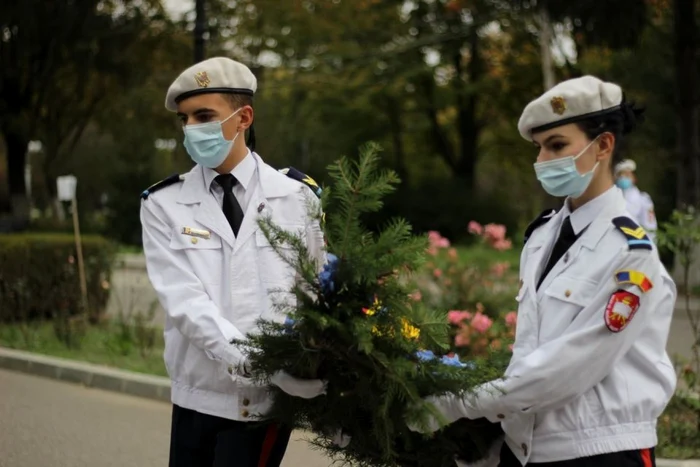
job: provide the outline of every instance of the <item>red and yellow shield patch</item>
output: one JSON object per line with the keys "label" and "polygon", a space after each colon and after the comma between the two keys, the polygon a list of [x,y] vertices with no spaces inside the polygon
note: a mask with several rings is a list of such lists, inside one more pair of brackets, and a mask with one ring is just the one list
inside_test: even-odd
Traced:
{"label": "red and yellow shield patch", "polygon": [[640,300],[639,296],[624,290],[618,290],[610,297],[605,310],[605,323],[609,330],[616,333],[622,331],[632,319],[639,308]]}

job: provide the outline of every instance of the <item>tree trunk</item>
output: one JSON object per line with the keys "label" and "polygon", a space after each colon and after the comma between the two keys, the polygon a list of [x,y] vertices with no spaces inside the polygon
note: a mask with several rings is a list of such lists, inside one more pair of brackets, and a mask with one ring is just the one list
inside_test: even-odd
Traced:
{"label": "tree trunk", "polygon": [[20,132],[5,128],[3,134],[6,146],[7,172],[12,216],[20,223],[28,222],[29,218],[29,202],[27,194],[25,179],[25,174],[26,156],[29,138]]}
{"label": "tree trunk", "polygon": [[552,37],[552,31],[548,13],[543,3],[537,16],[539,28],[539,42],[541,54],[541,61],[544,91],[546,91],[552,88],[555,84],[555,76],[553,64],[551,47]]}
{"label": "tree trunk", "polygon": [[426,116],[430,124],[430,134],[433,145],[438,154],[452,171],[456,174],[457,168],[455,161],[454,151],[450,140],[441,126],[438,119],[438,110],[436,101],[434,76],[427,75],[420,80],[426,104],[425,108]]}
{"label": "tree trunk", "polygon": [[700,150],[698,138],[700,127],[698,116],[698,108],[696,87],[697,83],[697,63],[696,59],[697,43],[697,34],[695,20],[695,2],[691,0],[674,0],[674,22],[675,42],[674,46],[676,83],[677,94],[676,101],[676,107],[678,131],[677,158],[678,175],[677,194],[678,206],[685,204],[697,206],[700,201]]}
{"label": "tree trunk", "polygon": [[389,123],[395,160],[396,171],[403,182],[407,182],[407,170],[405,158],[405,154],[402,136],[403,131],[402,110],[400,107],[400,102],[395,97],[386,95],[385,100],[385,106]]}
{"label": "tree trunk", "polygon": [[[480,126],[477,120],[478,92],[473,90],[466,93],[462,82],[460,80],[458,91],[458,101],[459,105],[458,118],[458,128],[460,140],[460,154],[455,175],[464,181],[467,192],[471,193],[475,187],[476,177],[476,166],[478,158],[478,140],[480,132]],[[479,82],[483,73],[483,65],[479,52],[479,37],[475,26],[473,32],[469,38],[468,44],[470,53],[470,59],[467,68],[469,82],[474,86]],[[458,73],[458,80],[464,79]]]}
{"label": "tree trunk", "polygon": [[196,13],[194,32],[194,62],[197,63],[203,61],[205,57],[205,40],[204,35],[206,31],[205,4],[205,0],[195,0],[195,15]]}

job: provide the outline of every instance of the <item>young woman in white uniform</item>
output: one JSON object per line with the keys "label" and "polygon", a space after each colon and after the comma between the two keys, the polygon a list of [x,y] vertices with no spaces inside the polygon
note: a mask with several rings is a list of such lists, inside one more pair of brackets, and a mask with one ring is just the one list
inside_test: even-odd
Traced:
{"label": "young woman in white uniform", "polygon": [[[484,385],[473,396],[462,398],[450,394],[429,399],[450,423],[462,417],[475,418],[485,416],[494,422],[501,422],[506,435],[500,458],[500,467],[543,466],[651,467],[655,465],[656,422],[674,392],[677,375],[665,350],[676,296],[676,287],[660,261],[656,248],[644,231],[629,215],[621,190],[614,186],[613,168],[622,137],[633,129],[641,111],[626,102],[620,86],[589,76],[562,82],[526,106],[518,125],[522,137],[533,143],[537,157],[533,171],[548,194],[567,198],[560,210],[542,213],[528,228],[520,265],[521,287],[517,297],[519,303],[516,338],[511,362],[504,378]],[[437,430],[439,423],[433,420],[426,429]]]}

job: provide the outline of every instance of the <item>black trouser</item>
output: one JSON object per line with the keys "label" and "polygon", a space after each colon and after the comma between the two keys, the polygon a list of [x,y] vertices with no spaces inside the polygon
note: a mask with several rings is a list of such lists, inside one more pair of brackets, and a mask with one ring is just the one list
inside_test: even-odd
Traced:
{"label": "black trouser", "polygon": [[291,433],[290,429],[274,423],[252,422],[241,422],[208,415],[174,405],[172,415],[170,454],[169,467],[279,467],[284,456]]}
{"label": "black trouser", "polygon": [[[540,467],[656,467],[654,448],[648,449],[611,453],[556,462],[536,463],[528,463],[527,466]],[[504,442],[500,457],[499,467],[521,467],[523,466]]]}

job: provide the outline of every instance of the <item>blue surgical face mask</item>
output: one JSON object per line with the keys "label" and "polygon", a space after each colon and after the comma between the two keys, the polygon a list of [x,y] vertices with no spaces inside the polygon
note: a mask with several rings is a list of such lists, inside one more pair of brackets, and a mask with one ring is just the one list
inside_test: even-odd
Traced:
{"label": "blue surgical face mask", "polygon": [[233,145],[240,132],[237,132],[232,141],[224,139],[222,125],[242,109],[238,109],[228,117],[222,121],[217,121],[191,125],[185,125],[184,130],[185,136],[184,141],[184,145],[192,160],[196,163],[202,166],[213,169],[218,167],[223,163],[230,152]]}
{"label": "blue surgical face mask", "polygon": [[582,195],[589,185],[596,169],[599,164],[598,161],[590,172],[581,175],[577,170],[575,161],[596,141],[597,137],[575,156],[570,156],[549,161],[534,164],[534,168],[538,179],[546,192],[553,196],[560,197],[570,196],[576,198]]}
{"label": "blue surgical face mask", "polygon": [[626,176],[621,176],[623,177],[619,177],[616,181],[616,184],[620,189],[625,190],[630,189],[633,185],[633,183],[631,178]]}

